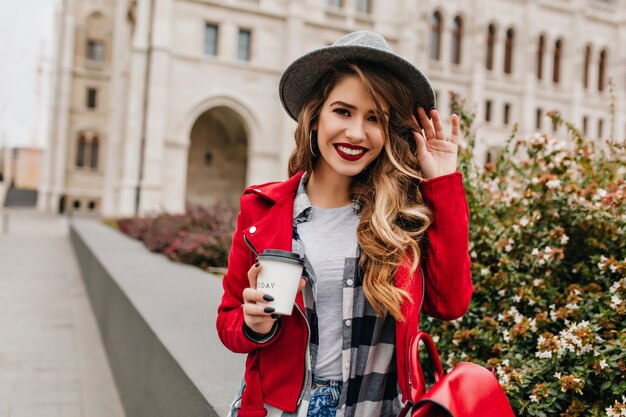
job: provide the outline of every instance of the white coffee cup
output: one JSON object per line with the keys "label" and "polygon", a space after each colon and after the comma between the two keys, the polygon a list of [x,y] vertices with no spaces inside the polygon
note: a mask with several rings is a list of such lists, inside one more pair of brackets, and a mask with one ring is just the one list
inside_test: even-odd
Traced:
{"label": "white coffee cup", "polygon": [[258,255],[258,260],[261,265],[261,270],[257,278],[257,284],[256,289],[272,296],[275,300],[267,304],[275,309],[275,314],[286,315],[291,315],[303,270],[303,262],[298,254],[292,252],[280,250],[268,249]]}

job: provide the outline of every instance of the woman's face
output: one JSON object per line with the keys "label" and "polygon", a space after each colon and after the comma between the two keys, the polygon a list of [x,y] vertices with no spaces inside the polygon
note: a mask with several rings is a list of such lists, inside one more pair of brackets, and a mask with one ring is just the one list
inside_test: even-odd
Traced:
{"label": "woman's face", "polygon": [[384,143],[384,136],[382,123],[388,123],[389,109],[387,103],[381,100],[381,105],[385,115],[385,120],[378,120],[375,103],[370,97],[363,82],[357,76],[346,76],[332,89],[321,110],[317,125],[312,127],[317,130],[317,142],[321,156],[313,171],[323,170],[328,174],[337,174],[341,176],[352,177],[360,173],[381,153]]}

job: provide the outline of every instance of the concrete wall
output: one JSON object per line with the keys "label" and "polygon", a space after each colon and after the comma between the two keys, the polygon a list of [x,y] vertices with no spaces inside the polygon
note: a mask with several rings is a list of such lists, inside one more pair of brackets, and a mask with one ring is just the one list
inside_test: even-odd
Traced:
{"label": "concrete wall", "polygon": [[75,219],[71,227],[71,238],[107,353],[109,361],[127,417],[152,417],[167,416],[204,417],[227,416],[228,407],[241,383],[244,357],[227,351],[218,339],[215,328],[216,311],[222,292],[220,279],[197,268],[168,261],[164,256],[150,253],[141,244],[95,221]]}

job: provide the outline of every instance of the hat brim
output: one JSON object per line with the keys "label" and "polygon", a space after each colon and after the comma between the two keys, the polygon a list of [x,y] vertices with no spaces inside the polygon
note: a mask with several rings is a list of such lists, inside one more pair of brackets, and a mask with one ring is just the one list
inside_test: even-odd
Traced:
{"label": "hat brim", "polygon": [[279,85],[280,99],[286,111],[292,119],[297,120],[298,115],[311,91],[326,72],[329,65],[340,62],[366,62],[376,64],[387,68],[397,77],[406,84],[413,93],[414,101],[413,105],[415,110],[419,107],[423,107],[428,114],[435,106],[435,95],[431,85],[421,71],[408,61],[393,53],[378,49],[361,46],[348,45],[344,46],[331,46],[318,49],[308,53],[295,60],[282,74]]}

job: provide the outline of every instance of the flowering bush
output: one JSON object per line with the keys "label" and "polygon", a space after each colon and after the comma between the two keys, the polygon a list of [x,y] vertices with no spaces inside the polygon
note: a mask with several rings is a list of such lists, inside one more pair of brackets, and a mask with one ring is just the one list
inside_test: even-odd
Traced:
{"label": "flowering bush", "polygon": [[[602,149],[582,136],[574,126],[563,122],[557,114],[552,114],[553,122],[565,128],[569,134],[567,140],[539,134],[526,138],[512,136],[496,164],[479,169],[472,164],[473,138],[460,156],[471,215],[470,240],[474,294],[469,313],[453,323],[427,319],[423,327],[437,337],[443,359],[449,368],[459,361],[472,361],[493,367],[518,416],[626,416],[626,339],[624,332],[626,320],[626,217],[624,198],[626,191],[626,154],[624,146],[606,142]],[[463,127],[467,137],[472,137],[470,130],[473,116],[462,113]]]}
{"label": "flowering bush", "polygon": [[190,206],[184,214],[173,215],[164,213],[152,218],[146,218],[136,217],[118,220],[118,227],[124,233],[143,242],[149,250],[163,253],[171,260],[192,264],[202,268],[215,267],[226,267],[227,259],[235,223],[235,210],[220,203],[209,208],[200,206]]}

